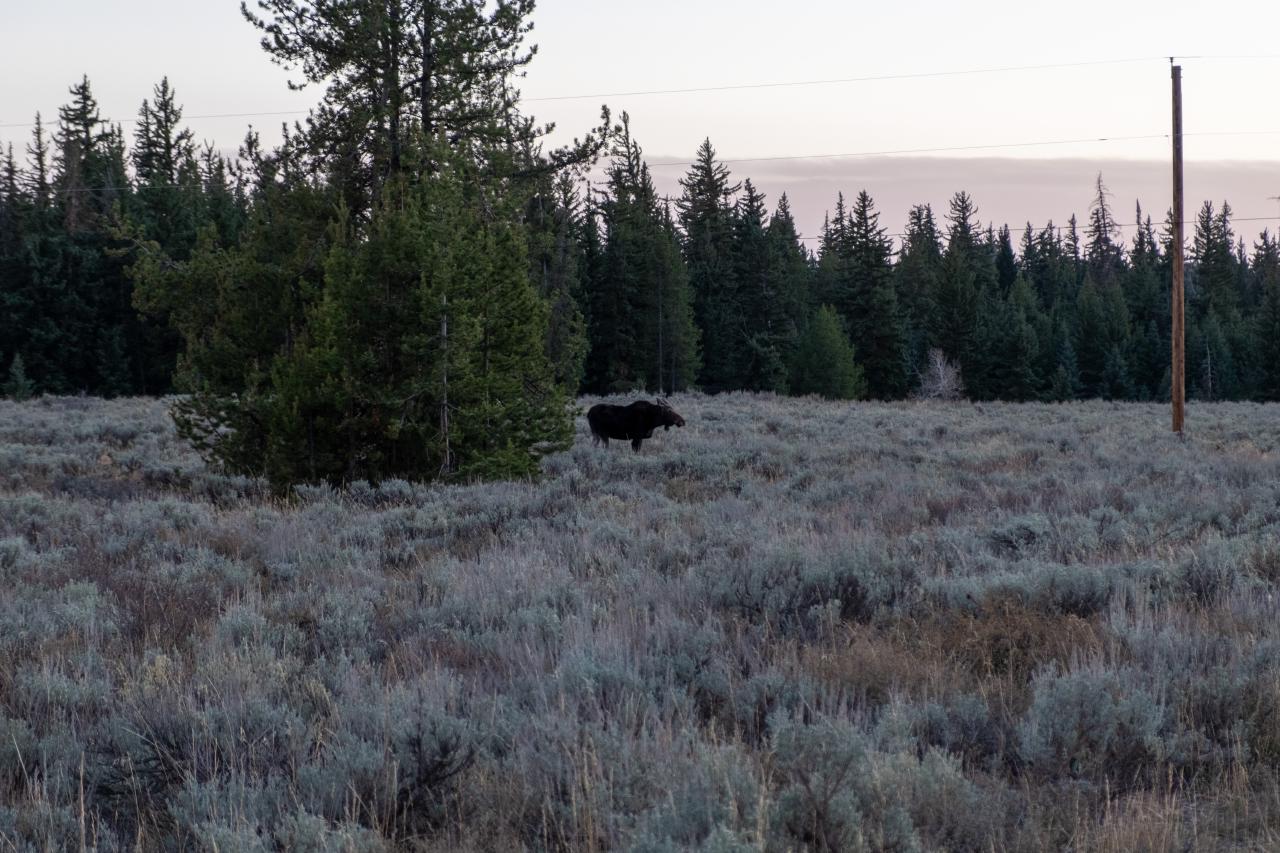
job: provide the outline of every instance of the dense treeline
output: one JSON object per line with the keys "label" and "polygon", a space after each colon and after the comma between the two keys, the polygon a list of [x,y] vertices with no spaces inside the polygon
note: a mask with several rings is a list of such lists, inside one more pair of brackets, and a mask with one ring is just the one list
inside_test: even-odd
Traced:
{"label": "dense treeline", "polygon": [[[197,145],[167,79],[142,103],[131,134],[102,120],[87,78],[76,84],[52,131],[38,118],[24,153],[5,148],[0,169],[0,365],[7,393],[155,394],[184,391],[175,413],[184,434],[230,468],[286,480],[526,472],[542,452],[568,439],[564,401],[576,393],[739,389],[894,399],[919,390],[939,352],[958,369],[966,394],[979,400],[1160,399],[1168,394],[1170,230],[1137,210],[1135,237],[1124,242],[1100,175],[1087,222],[1012,231],[980,223],[974,199],[959,191],[941,216],[925,204],[910,210],[904,235],[895,243],[868,194],[838,198],[815,248],[804,245],[784,194],[772,209],[749,179],[737,181],[705,141],[672,200],[659,196],[626,115],[560,150],[544,151],[545,128],[521,113],[513,83],[534,54],[523,46],[533,2],[410,0],[360,6],[361,19],[302,13],[299,0],[264,0],[246,14],[274,59],[326,88],[320,107],[268,152],[250,130],[234,159]],[[1230,206],[1206,203],[1196,217],[1187,274],[1189,392],[1204,399],[1280,399],[1280,247],[1267,231],[1249,246],[1233,230]],[[585,184],[586,169],[604,156],[605,182]]]}
{"label": "dense treeline", "polygon": [[[771,213],[750,180],[734,182],[708,142],[701,147],[676,200],[660,198],[625,117],[611,144],[604,185],[587,189],[569,171],[540,180],[517,217],[547,322],[540,334],[557,383],[570,391],[733,389],[901,397],[918,386],[928,350],[938,348],[960,367],[968,395],[985,400],[1160,399],[1168,395],[1170,227],[1157,228],[1138,206],[1136,236],[1124,243],[1100,176],[1087,224],[1026,226],[1020,236],[979,223],[973,198],[958,192],[943,218],[925,204],[912,209],[897,248],[865,191],[850,204],[840,195],[813,253],[800,240],[785,194]],[[288,299],[284,291],[321,274],[339,204],[363,194],[317,178],[296,132],[274,151],[264,152],[251,132],[233,160],[195,144],[167,80],[142,105],[130,142],[119,126],[102,123],[87,79],[75,85],[52,133],[37,119],[24,161],[7,147],[0,184],[0,356],[12,387],[53,393],[150,394],[170,392],[181,344],[170,309],[134,292],[140,245],[151,244],[169,264],[235,245],[259,260],[236,274],[257,299]],[[1266,230],[1250,246],[1233,232],[1230,206],[1205,203],[1196,216],[1187,267],[1189,393],[1204,399],[1280,399],[1280,246]],[[833,308],[865,381],[837,382],[815,378],[813,364],[849,369],[827,351],[842,344],[818,318],[822,305]],[[261,329],[267,353],[288,330]],[[348,222],[364,215],[346,206]]]}

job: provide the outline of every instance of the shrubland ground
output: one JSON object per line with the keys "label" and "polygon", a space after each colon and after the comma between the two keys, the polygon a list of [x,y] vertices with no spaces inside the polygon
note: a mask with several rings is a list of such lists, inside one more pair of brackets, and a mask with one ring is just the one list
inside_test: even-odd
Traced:
{"label": "shrubland ground", "polygon": [[1194,405],[1185,442],[1170,436],[1164,407],[1129,404],[845,404],[735,394],[672,400],[690,426],[654,436],[641,453],[592,447],[580,417],[574,449],[548,458],[542,481],[441,487],[392,481],[348,491],[304,487],[281,503],[259,482],[215,474],[177,440],[161,401],[46,398],[0,410],[0,849],[271,849],[1266,850],[1280,842],[1280,408],[1249,404]]}

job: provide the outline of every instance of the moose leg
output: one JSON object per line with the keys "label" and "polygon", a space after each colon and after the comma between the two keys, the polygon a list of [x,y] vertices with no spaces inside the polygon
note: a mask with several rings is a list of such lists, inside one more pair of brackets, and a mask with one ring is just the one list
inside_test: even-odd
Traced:
{"label": "moose leg", "polygon": [[636,438],[631,441],[632,450],[639,453],[643,439],[639,438]]}

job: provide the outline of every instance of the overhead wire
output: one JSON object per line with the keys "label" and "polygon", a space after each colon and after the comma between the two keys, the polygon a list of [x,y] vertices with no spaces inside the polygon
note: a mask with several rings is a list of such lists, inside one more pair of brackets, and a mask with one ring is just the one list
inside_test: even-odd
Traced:
{"label": "overhead wire", "polygon": [[[881,74],[793,81],[768,81],[676,88],[523,97],[522,101],[539,102],[664,95],[682,95],[756,89],[801,87],[992,74],[1019,73],[1068,68],[1094,67],[1170,60],[1170,56],[1143,56],[1066,62]],[[185,120],[307,115],[310,110],[283,110],[277,111],[208,114],[185,116]],[[1280,59],[1279,54],[1232,55],[1231,54],[1179,56],[1175,58],[1217,61]],[[0,123],[0,129],[34,127],[34,122]],[[103,120],[104,124],[134,123],[137,117]]]}

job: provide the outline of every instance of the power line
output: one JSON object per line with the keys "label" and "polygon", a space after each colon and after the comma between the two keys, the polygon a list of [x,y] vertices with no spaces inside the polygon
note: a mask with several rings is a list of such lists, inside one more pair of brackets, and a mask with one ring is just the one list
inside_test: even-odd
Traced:
{"label": "power line", "polygon": [[[602,93],[557,95],[521,98],[525,101],[538,102],[660,95],[678,95],[772,88],[785,88],[901,80],[938,78],[1090,67],[1160,61],[1168,61],[1168,56],[1149,56],[1085,61],[902,73],[794,81],[774,81],[667,89],[660,89]],[[187,120],[307,115],[311,110],[288,110],[283,111],[207,114],[187,116]],[[1254,55],[1208,55],[1188,56],[1179,58],[1217,61],[1238,60],[1263,60],[1280,59],[1280,54],[1258,54]],[[0,124],[0,129],[34,127],[34,122]],[[134,123],[138,118],[102,119],[103,124]]]}
{"label": "power line", "polygon": [[[777,81],[666,89],[643,90],[589,94],[563,95],[523,98],[524,101],[537,102],[600,98],[709,93],[728,91],[828,85],[1005,73],[1088,67],[1158,61],[1162,63],[1168,60],[1168,56],[1148,56],[1099,60],[951,70],[871,75],[851,77],[794,81]],[[1280,54],[1260,54],[1256,55],[1206,55],[1177,58],[1211,60],[1245,60],[1280,59]]]}
{"label": "power line", "polygon": [[1167,61],[1167,56],[1155,57],[1142,57],[1089,61],[937,71],[858,76],[854,77],[791,81],[778,81],[667,89],[535,97],[522,99],[529,101],[553,101],[595,98],[626,97],[661,95],[676,95],[770,88],[797,87],[946,77],[1033,71],[1158,61]]}

